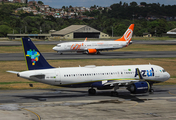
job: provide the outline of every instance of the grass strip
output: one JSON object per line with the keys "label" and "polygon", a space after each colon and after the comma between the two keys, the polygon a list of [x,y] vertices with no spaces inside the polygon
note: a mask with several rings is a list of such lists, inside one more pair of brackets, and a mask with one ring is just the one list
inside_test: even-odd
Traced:
{"label": "grass strip", "polygon": [[0,86],[1,85],[14,84],[19,84],[26,83],[30,84],[31,83],[38,83],[36,82],[0,82]]}

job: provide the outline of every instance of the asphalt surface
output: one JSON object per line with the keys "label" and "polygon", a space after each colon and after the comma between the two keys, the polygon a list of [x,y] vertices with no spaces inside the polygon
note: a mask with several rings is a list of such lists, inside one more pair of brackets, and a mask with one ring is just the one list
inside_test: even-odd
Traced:
{"label": "asphalt surface", "polygon": [[110,100],[119,99],[123,99],[129,101],[144,102],[145,100],[143,99],[148,99],[152,97],[171,97],[172,95],[167,92],[171,91],[174,93],[176,93],[176,85],[165,86],[161,86],[155,85],[157,86],[153,86],[154,92],[154,94],[144,93],[146,94],[132,94],[124,87],[121,88],[117,90],[119,92],[119,96],[117,97],[111,96],[111,91],[113,91],[113,89],[109,90],[97,90],[97,94],[95,95],[88,95],[88,89],[90,88],[64,88],[52,89],[32,90],[0,90],[0,104],[5,103],[33,103],[43,101],[49,102],[64,101],[64,102],[71,101],[91,100],[103,100],[112,99]]}
{"label": "asphalt surface", "polygon": [[[54,60],[71,59],[109,59],[116,58],[114,59],[123,58],[169,58],[176,57],[176,51],[138,51],[134,52],[135,51],[131,52],[103,52],[99,55],[94,54],[92,55],[83,54],[79,53],[65,53],[62,55],[59,54],[55,52],[53,53],[42,53],[42,55],[46,58],[44,59],[50,60]],[[0,53],[0,61],[4,61],[25,60],[24,57],[23,53]]]}
{"label": "asphalt surface", "polygon": [[[124,52],[110,52],[102,51],[100,55],[88,55],[79,53],[71,53],[69,52],[62,55],[59,54],[55,52],[49,53],[42,53],[44,57],[48,60],[68,59],[100,59],[121,58],[159,58],[172,57],[176,57],[176,51],[148,51]],[[161,45],[176,45],[176,40],[159,40],[153,41],[149,40],[149,41],[136,40],[132,42],[134,43],[132,44],[144,44]],[[24,60],[24,56],[23,53],[0,53],[0,61],[20,60]],[[0,46],[12,46],[21,45],[21,42],[19,41],[1,41],[0,44]],[[62,41],[34,41],[34,44],[46,44],[55,45],[59,43],[64,42]],[[67,42],[67,41],[63,41],[65,42]]]}
{"label": "asphalt surface", "polygon": [[[145,40],[133,40],[132,43],[135,44],[144,44],[159,45],[176,45],[176,40],[147,40],[149,41]],[[70,41],[61,41],[57,40],[59,41],[34,41],[33,40],[34,44],[39,45],[46,45],[44,44],[51,45],[56,45],[60,43],[67,42],[77,42],[72,40]],[[23,45],[21,43],[21,41],[0,41],[0,46],[19,46]],[[102,41],[104,40],[99,40]],[[106,41],[108,41],[107,39]],[[109,41],[111,41],[110,39]]]}
{"label": "asphalt surface", "polygon": [[103,91],[97,91],[97,94],[93,96],[89,96],[87,93],[87,89],[85,88],[72,89],[68,88],[62,88],[46,90],[0,90],[0,119],[3,120],[61,120],[59,119],[66,120],[91,120],[89,119],[98,120],[133,120],[131,119],[140,120],[165,120],[167,119],[172,120],[176,119],[176,85],[170,85],[168,86],[153,86],[154,90],[155,90],[154,94],[137,94],[139,95],[130,94],[124,87],[118,90],[120,96],[111,96],[109,90]]}

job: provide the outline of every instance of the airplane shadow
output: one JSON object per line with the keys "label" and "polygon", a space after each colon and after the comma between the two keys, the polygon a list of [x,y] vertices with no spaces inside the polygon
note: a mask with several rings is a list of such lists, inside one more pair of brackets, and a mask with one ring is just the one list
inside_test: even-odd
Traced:
{"label": "airplane shadow", "polygon": [[50,92],[43,92],[42,94],[42,92],[38,94],[35,94],[35,93],[31,95],[32,94],[24,95],[14,95],[14,97],[19,97],[24,100],[25,99],[31,99],[39,101],[46,101],[50,99],[58,99],[73,98],[77,99],[79,97],[80,99],[85,97],[89,97],[91,99],[90,97],[95,97],[94,99],[96,99],[96,97],[104,96],[107,96],[107,99],[115,98],[119,99],[118,98],[124,99],[130,101],[135,101],[139,103],[144,102],[146,101],[143,99],[139,99],[138,96],[148,96],[148,94],[146,94],[134,95],[129,92],[119,92],[119,95],[117,96],[111,96],[111,91],[97,91],[97,94],[95,95],[90,95],[86,92],[88,91],[76,90],[66,90],[52,89],[50,90],[48,91]]}
{"label": "airplane shadow", "polygon": [[[130,101],[135,101],[139,103],[140,102],[146,102],[142,99],[139,99],[137,94],[131,94],[131,93],[127,91],[128,92],[118,92],[118,96],[113,96],[111,95],[111,91],[106,91],[108,92],[103,91],[105,92],[99,92],[94,96],[107,96],[119,98],[124,99]],[[140,94],[139,96],[141,97],[142,96],[148,96],[148,94]]]}
{"label": "airplane shadow", "polygon": [[126,54],[136,54],[133,52],[102,52],[99,54],[89,54],[75,53],[65,53],[61,55],[57,53],[54,53],[52,54],[57,55],[61,57],[63,56],[63,57],[71,55],[75,56],[79,57],[78,56],[82,57],[83,56],[118,56],[116,55],[120,56],[124,56]]}

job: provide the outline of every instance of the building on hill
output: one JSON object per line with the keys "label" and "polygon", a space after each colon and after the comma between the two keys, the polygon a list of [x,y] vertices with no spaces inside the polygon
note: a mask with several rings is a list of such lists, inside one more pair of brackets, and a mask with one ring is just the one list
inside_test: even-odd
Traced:
{"label": "building on hill", "polygon": [[58,37],[67,39],[82,38],[87,38],[85,37],[90,38],[109,38],[109,35],[95,29],[86,25],[72,25],[70,26],[65,28],[59,31],[57,31],[51,34],[52,37]]}
{"label": "building on hill", "polygon": [[11,2],[16,3],[14,2],[22,3],[26,3],[27,5],[28,1],[29,0],[0,0],[0,2]]}

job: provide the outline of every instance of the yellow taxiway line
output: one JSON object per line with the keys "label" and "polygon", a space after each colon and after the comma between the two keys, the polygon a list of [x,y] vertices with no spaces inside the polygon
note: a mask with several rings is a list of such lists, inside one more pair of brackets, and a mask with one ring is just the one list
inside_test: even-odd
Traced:
{"label": "yellow taxiway line", "polygon": [[30,112],[34,114],[38,117],[38,120],[41,120],[40,116],[36,113],[30,110],[23,108],[22,109]]}
{"label": "yellow taxiway line", "polygon": [[174,94],[169,91],[168,93],[171,95],[172,95],[176,96],[176,94]]}

